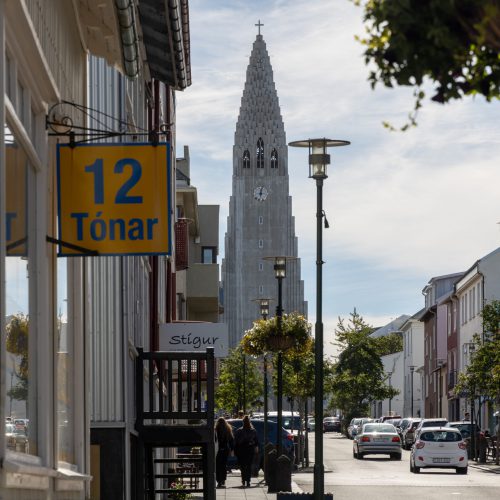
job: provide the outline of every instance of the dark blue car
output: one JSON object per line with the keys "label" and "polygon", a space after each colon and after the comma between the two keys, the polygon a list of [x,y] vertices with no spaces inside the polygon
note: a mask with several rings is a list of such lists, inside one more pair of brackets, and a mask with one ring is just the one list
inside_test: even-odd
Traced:
{"label": "dark blue car", "polygon": [[[259,469],[263,469],[264,433],[264,420],[253,419],[251,422],[257,433],[259,441]],[[281,436],[282,440],[283,453],[290,458],[293,464],[294,458],[294,446],[293,435],[285,429],[282,428]],[[268,441],[275,444],[277,435],[277,423],[270,420],[268,420]],[[228,422],[233,428],[233,432],[242,426],[242,419],[229,419]],[[228,458],[228,467],[237,468],[237,458],[234,456]],[[254,474],[259,471],[253,471]]]}

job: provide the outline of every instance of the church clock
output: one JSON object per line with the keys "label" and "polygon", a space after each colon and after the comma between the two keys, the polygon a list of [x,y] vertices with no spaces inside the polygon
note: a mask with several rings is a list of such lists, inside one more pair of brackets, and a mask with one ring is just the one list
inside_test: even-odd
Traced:
{"label": "church clock", "polygon": [[268,191],[265,187],[261,186],[259,186],[254,189],[254,198],[259,201],[265,201],[268,195]]}

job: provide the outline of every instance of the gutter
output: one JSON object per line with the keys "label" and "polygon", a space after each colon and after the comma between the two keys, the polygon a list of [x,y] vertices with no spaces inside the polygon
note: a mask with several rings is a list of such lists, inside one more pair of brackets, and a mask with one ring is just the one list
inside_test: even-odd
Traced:
{"label": "gutter", "polygon": [[138,77],[139,69],[139,54],[138,39],[133,0],[115,0],[115,7],[117,11],[120,34],[120,38],[122,46],[122,51],[125,73],[127,77],[132,78]]}

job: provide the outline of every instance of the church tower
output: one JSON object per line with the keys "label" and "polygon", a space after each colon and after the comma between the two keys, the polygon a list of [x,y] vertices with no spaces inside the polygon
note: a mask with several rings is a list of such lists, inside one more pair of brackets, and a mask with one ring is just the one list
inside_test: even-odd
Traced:
{"label": "church tower", "polygon": [[[259,30],[250,56],[240,110],[236,126],[233,154],[232,194],[230,198],[225,243],[225,256],[222,263],[222,282],[224,297],[224,322],[228,324],[230,347],[236,347],[244,333],[260,315],[260,307],[253,300],[259,298],[272,298],[270,305],[270,316],[274,315],[277,304],[278,285],[271,262],[264,261],[262,257],[275,256],[288,256],[297,257],[297,241],[289,187],[286,136],[273,77],[272,67],[263,37],[259,32],[262,25],[259,20]],[[300,272],[300,260],[287,261],[287,272],[283,284],[283,309],[286,314],[294,311],[307,314],[307,304],[304,300],[304,290]]]}

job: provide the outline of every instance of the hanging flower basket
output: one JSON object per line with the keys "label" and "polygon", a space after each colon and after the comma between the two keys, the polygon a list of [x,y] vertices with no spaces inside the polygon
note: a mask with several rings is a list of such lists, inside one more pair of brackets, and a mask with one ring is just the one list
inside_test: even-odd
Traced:
{"label": "hanging flower basket", "polygon": [[288,353],[299,355],[308,351],[312,345],[311,326],[305,317],[297,313],[283,314],[280,330],[278,324],[276,317],[266,320],[263,319],[255,321],[253,327],[246,332],[241,342],[241,346],[246,354],[260,356],[268,353],[277,352]]}
{"label": "hanging flower basket", "polygon": [[267,340],[268,351],[273,352],[282,352],[287,351],[292,348],[294,343],[294,339],[290,336],[276,335],[270,335]]}

